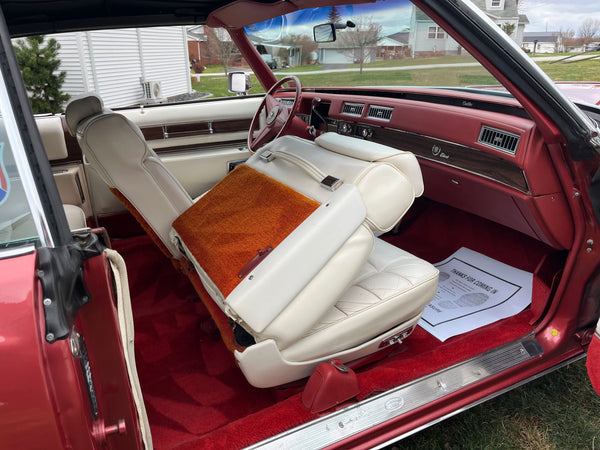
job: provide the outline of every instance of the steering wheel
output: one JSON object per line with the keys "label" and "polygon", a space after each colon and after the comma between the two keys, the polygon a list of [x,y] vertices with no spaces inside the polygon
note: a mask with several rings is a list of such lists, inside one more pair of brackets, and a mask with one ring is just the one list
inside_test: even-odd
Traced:
{"label": "steering wheel", "polygon": [[[301,97],[301,84],[298,78],[294,76],[286,76],[280,80],[270,88],[260,105],[252,120],[248,137],[248,147],[251,152],[254,152],[267,143],[283,134],[290,126],[295,116],[299,106]],[[274,95],[284,84],[289,82],[293,82],[295,86],[295,96],[293,106],[289,108],[280,102]],[[254,137],[255,130],[259,122],[263,108],[266,108],[267,117],[264,127],[258,131],[258,134]]]}

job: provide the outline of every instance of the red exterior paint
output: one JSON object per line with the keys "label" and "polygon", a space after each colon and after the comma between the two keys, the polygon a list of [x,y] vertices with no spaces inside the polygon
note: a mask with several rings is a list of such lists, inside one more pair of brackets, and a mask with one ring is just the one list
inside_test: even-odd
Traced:
{"label": "red exterior paint", "polygon": [[577,101],[581,101],[596,105],[600,105],[600,83],[588,82],[557,82],[558,87],[572,100]]}
{"label": "red exterior paint", "polygon": [[4,363],[0,376],[0,442],[2,448],[47,449],[72,448],[80,450],[96,448],[102,443],[98,436],[93,436],[95,427],[116,425],[119,419],[125,419],[126,435],[108,437],[106,448],[141,449],[136,416],[131,397],[122,354],[117,340],[119,336],[108,275],[104,258],[100,256],[86,262],[86,279],[93,300],[80,310],[76,325],[79,332],[85,336],[95,385],[97,392],[100,414],[97,421],[93,420],[80,362],[72,356],[69,341],[64,340],[49,344],[44,338],[44,315],[41,307],[43,298],[37,276],[36,255],[33,251],[28,255],[0,260],[0,355]]}
{"label": "red exterior paint", "polygon": [[86,284],[92,300],[81,309],[75,323],[76,330],[85,337],[86,344],[98,399],[99,417],[96,424],[102,424],[107,427],[116,425],[121,420],[125,420],[126,434],[107,436],[108,448],[130,450],[142,447],[136,412],[131,392],[120,339],[116,302],[112,288],[112,272],[104,254],[90,259],[84,263],[84,272]]}
{"label": "red exterior paint", "polygon": [[600,338],[596,334],[592,339],[592,341],[589,346],[587,364],[587,371],[593,386],[597,393],[600,395]]}
{"label": "red exterior paint", "polygon": [[0,260],[0,353],[3,363],[0,374],[0,440],[3,448],[70,448],[84,449],[93,447],[85,419],[85,410],[87,399],[81,396],[76,381],[75,367],[66,340],[49,345],[43,337],[43,313],[40,309],[41,302],[36,275],[36,253]]}

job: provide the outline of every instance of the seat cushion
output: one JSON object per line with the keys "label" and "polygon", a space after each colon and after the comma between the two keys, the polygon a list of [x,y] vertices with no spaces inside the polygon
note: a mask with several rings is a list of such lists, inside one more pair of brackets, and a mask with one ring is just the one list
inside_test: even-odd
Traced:
{"label": "seat cushion", "polygon": [[172,223],[174,229],[189,251],[194,261],[206,274],[219,290],[223,297],[227,297],[246,275],[245,270],[261,259],[276,247],[303,221],[319,207],[319,203],[306,197],[245,165],[240,165],[212,189],[197,201]]}
{"label": "seat cushion", "polygon": [[[383,232],[388,231],[398,222],[412,204],[415,198],[414,183],[397,165],[391,164],[396,158],[410,158],[414,163],[420,180],[420,172],[417,161],[413,154],[399,151],[380,145],[372,155],[370,143],[354,138],[349,138],[342,143],[355,146],[360,145],[365,147],[359,158],[342,153],[338,145],[337,151],[331,151],[311,141],[293,136],[283,136],[266,145],[248,160],[247,164],[259,171],[282,182],[299,192],[322,203],[327,201],[329,193],[320,183],[327,176],[338,179],[342,184],[351,184],[357,187],[367,211],[367,223],[373,231]],[[384,153],[379,147],[389,151]]]}
{"label": "seat cushion", "polygon": [[340,351],[360,344],[405,322],[414,321],[420,317],[425,307],[433,298],[437,290],[438,270],[431,264],[381,240],[376,238],[373,251],[357,278],[332,308],[298,341],[280,352],[289,361],[301,361],[313,359]]}

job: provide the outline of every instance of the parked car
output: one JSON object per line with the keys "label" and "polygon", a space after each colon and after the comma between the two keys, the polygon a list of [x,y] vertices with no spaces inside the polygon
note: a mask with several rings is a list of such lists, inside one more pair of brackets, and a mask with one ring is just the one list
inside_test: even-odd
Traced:
{"label": "parked car", "polygon": [[[587,355],[591,381],[600,389],[599,280],[600,269],[599,107],[591,102],[573,103],[486,14],[467,1],[395,0],[368,3],[215,1],[105,1],[82,8],[80,2],[0,2],[4,19],[0,26],[0,134],[0,353],[3,363],[0,388],[0,441],[5,448],[365,448],[387,444]],[[94,82],[109,72],[112,87],[137,73],[106,71],[113,44],[140,37],[135,27],[200,24],[226,28],[266,93],[122,108]],[[63,115],[33,115],[10,38],[62,32],[77,32],[82,44],[69,49],[99,64],[66,82],[96,87],[97,92],[73,96]],[[273,74],[256,43],[318,52],[319,60],[369,60],[381,37],[410,30],[411,55],[424,63],[408,68],[400,62],[320,72],[314,64]],[[247,72],[230,72],[229,90],[243,95],[250,89]],[[108,38],[95,29],[123,26]],[[387,38],[385,48],[401,44]]]}
{"label": "parked car", "polygon": [[600,42],[593,42],[591,43],[586,45],[586,51],[600,51]]}

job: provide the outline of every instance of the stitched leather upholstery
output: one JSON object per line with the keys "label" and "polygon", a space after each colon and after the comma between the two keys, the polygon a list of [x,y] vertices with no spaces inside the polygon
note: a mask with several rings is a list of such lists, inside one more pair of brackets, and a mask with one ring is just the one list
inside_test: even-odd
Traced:
{"label": "stitched leather upholstery", "polygon": [[[313,142],[293,136],[281,137],[260,149],[245,164],[323,205],[301,224],[228,295],[224,297],[183,242],[179,242],[187,257],[194,262],[204,284],[222,310],[240,324],[254,337],[257,343],[236,354],[240,367],[251,384],[261,387],[282,384],[308,375],[318,362],[335,357],[347,361],[378,351],[382,340],[399,333],[408,334],[419,319],[425,306],[434,297],[437,287],[438,271],[432,265],[374,237],[373,232],[388,231],[398,222],[424,187],[415,155],[357,139],[325,134]],[[319,182],[328,176],[339,179],[341,186],[332,192]],[[336,209],[338,197],[352,194],[353,200]],[[327,220],[312,220],[321,212]],[[173,232],[174,241],[180,240],[177,233]]]}
{"label": "stitched leather upholstery", "polygon": [[68,104],[65,114],[70,134],[76,135],[81,148],[88,162],[108,186],[118,191],[130,203],[158,237],[175,258],[181,257],[179,250],[171,241],[169,237],[172,221],[176,218],[192,204],[192,199],[173,175],[169,172],[155,153],[146,143],[139,127],[123,116],[103,108],[101,99],[92,93],[74,99]]}

